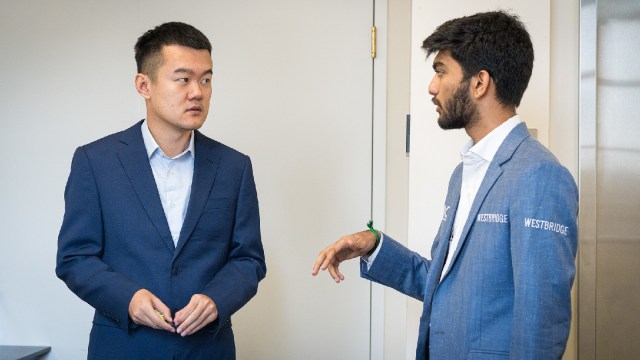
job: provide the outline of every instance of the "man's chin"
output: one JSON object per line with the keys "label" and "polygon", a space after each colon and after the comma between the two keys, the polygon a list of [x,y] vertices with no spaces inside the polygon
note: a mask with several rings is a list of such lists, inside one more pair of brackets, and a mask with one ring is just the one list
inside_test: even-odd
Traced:
{"label": "man's chin", "polygon": [[197,118],[192,118],[187,121],[183,121],[183,128],[186,130],[197,130],[201,128],[205,122],[206,118],[207,117],[199,117]]}
{"label": "man's chin", "polygon": [[443,118],[441,115],[438,119],[438,124],[441,129],[446,130],[450,130],[463,128],[465,126],[460,126],[460,124],[453,122],[446,118]]}

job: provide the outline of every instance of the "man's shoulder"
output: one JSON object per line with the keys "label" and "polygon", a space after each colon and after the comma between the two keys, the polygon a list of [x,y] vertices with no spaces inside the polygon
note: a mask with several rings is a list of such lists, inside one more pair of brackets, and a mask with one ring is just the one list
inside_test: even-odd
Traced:
{"label": "man's shoulder", "polygon": [[536,139],[529,137],[523,141],[519,147],[514,151],[513,155],[508,163],[503,165],[504,170],[525,181],[530,182],[534,179],[541,177],[552,178],[570,178],[574,181],[572,176],[566,167],[560,163],[556,156]]}
{"label": "man's shoulder", "polygon": [[113,151],[115,143],[126,142],[124,143],[135,141],[137,135],[139,141],[142,141],[142,136],[140,128],[141,121],[126,129],[110,134],[86,144],[80,147],[88,151]]}
{"label": "man's shoulder", "polygon": [[559,164],[558,160],[552,152],[533,137],[527,137],[522,143],[514,153],[514,158],[519,158],[527,163],[528,162],[532,162],[555,163]]}

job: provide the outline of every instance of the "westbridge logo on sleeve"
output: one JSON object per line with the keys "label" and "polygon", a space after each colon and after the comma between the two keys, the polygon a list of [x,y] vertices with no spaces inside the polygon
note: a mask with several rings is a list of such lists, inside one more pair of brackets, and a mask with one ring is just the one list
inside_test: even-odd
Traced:
{"label": "westbridge logo on sleeve", "polygon": [[568,227],[564,225],[557,223],[551,222],[546,220],[542,220],[529,218],[524,218],[525,226],[526,227],[545,230],[555,232],[566,236],[568,233]]}

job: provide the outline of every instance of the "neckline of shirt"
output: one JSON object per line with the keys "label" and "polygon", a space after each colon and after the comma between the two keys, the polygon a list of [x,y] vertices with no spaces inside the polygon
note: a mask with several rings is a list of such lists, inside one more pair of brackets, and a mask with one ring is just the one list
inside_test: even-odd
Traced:
{"label": "neckline of shirt", "polygon": [[153,137],[148,127],[146,119],[141,123],[141,129],[144,143],[147,154],[150,160],[154,153],[159,152],[160,154],[168,159],[173,160],[177,159],[189,152],[193,158],[195,153],[194,150],[194,130],[191,131],[189,145],[184,151],[172,158],[166,156]]}
{"label": "neckline of shirt", "polygon": [[461,157],[463,160],[467,159],[471,159],[479,157],[483,160],[490,163],[501,145],[508,135],[516,126],[522,122],[521,118],[517,114],[512,117],[493,130],[478,142],[479,143],[474,144],[472,138],[465,144],[460,152]]}

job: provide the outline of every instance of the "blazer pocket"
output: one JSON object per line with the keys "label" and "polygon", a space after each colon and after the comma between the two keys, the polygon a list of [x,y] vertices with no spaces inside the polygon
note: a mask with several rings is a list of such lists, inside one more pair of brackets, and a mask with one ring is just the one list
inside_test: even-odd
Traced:
{"label": "blazer pocket", "polygon": [[214,234],[222,239],[227,239],[233,228],[235,212],[235,199],[231,198],[214,198],[208,200],[197,224],[193,235],[193,239],[203,238],[206,240],[210,240],[212,234]]}
{"label": "blazer pocket", "polygon": [[105,314],[100,313],[96,316],[94,316],[93,323],[94,326],[103,326],[115,328],[119,328],[118,324],[113,320],[109,319]]}
{"label": "blazer pocket", "polygon": [[232,198],[212,198],[207,201],[207,202],[205,206],[205,211],[209,210],[213,210],[224,209],[232,208],[234,205],[235,200]]}

